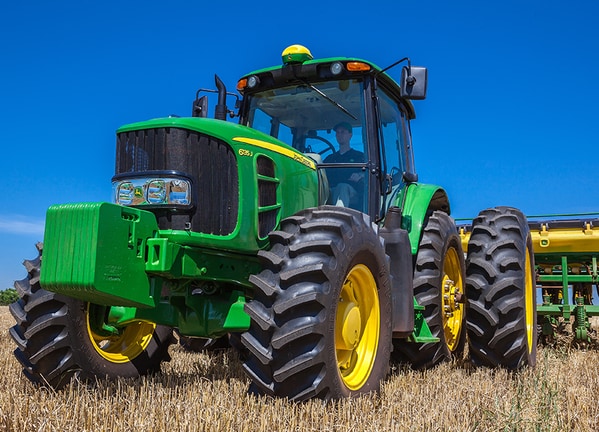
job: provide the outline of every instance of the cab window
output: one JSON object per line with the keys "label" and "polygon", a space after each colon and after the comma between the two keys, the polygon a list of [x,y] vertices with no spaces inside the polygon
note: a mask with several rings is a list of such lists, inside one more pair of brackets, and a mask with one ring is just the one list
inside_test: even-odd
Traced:
{"label": "cab window", "polygon": [[403,172],[413,172],[413,167],[409,137],[409,125],[407,117],[398,102],[384,91],[379,91],[378,96],[378,107],[380,130],[381,152],[382,170],[383,168],[386,180],[382,191],[381,191],[386,208],[392,200],[395,194],[400,190],[403,183]]}
{"label": "cab window", "polygon": [[[246,125],[266,133],[311,156],[319,163],[322,181],[320,186],[328,188],[326,203],[351,207],[364,211],[367,209],[367,195],[369,178],[367,169],[368,151],[365,122],[364,84],[361,79],[345,80],[303,84],[271,89],[247,95],[249,106]],[[348,140],[351,153],[347,152]]]}

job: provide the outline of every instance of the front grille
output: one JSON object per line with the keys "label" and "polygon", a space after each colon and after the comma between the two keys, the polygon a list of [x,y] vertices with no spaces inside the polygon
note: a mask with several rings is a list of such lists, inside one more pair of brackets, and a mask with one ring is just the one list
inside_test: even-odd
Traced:
{"label": "front grille", "polygon": [[178,171],[189,175],[193,180],[193,201],[195,205],[195,213],[191,215],[178,215],[172,212],[157,211],[160,229],[180,229],[184,226],[181,217],[186,218],[186,222],[191,222],[192,231],[216,235],[227,235],[232,233],[236,227],[238,216],[239,190],[238,168],[234,152],[226,142],[198,132],[177,128],[156,128],[118,133],[117,141],[116,173],[155,171]]}

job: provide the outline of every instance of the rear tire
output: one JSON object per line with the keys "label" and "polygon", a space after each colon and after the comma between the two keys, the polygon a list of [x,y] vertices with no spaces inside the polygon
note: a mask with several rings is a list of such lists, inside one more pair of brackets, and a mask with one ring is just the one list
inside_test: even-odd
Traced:
{"label": "rear tire", "polygon": [[283,397],[298,401],[311,398],[334,399],[380,390],[380,382],[388,374],[391,345],[391,298],[388,259],[375,225],[371,224],[368,217],[357,211],[345,208],[327,206],[316,209],[308,209],[282,221],[280,230],[270,233],[270,251],[260,252],[265,270],[249,279],[255,287],[255,298],[245,305],[251,320],[249,331],[242,334],[242,341],[249,351],[243,367],[252,380],[251,390],[260,394]]}
{"label": "rear tire", "polygon": [[14,283],[21,299],[8,307],[17,323],[10,330],[10,334],[17,345],[14,354],[23,367],[23,373],[34,383],[60,389],[69,383],[72,377],[88,380],[98,378],[134,377],[159,371],[161,362],[169,360],[168,346],[175,341],[170,328],[143,321],[136,321],[121,327],[119,335],[108,335],[99,328],[98,323],[102,324],[105,308],[44,290],[39,283],[42,245],[38,244],[39,255],[34,261],[24,261],[29,277]]}
{"label": "rear tire", "polygon": [[473,222],[472,231],[468,246],[466,290],[467,298],[467,323],[470,356],[474,365],[495,367],[499,366],[511,369],[517,369],[525,365],[534,366],[536,362],[537,328],[536,321],[536,289],[532,243],[526,218],[519,210],[507,207],[498,207],[482,211]]}
{"label": "rear tire", "polygon": [[414,272],[414,295],[419,305],[425,308],[423,314],[433,336],[440,338],[438,343],[414,343],[399,339],[394,341],[394,349],[393,356],[396,361],[409,363],[414,369],[430,368],[438,363],[463,356],[466,336],[465,325],[465,305],[456,301],[464,295],[465,263],[460,238],[453,220],[445,212],[437,211],[430,216],[424,229],[417,256]]}

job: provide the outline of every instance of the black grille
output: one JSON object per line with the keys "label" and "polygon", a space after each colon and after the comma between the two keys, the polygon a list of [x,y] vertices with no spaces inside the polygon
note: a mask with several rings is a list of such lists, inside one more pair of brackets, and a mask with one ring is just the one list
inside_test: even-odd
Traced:
{"label": "black grille", "polygon": [[275,205],[277,203],[276,196],[277,188],[277,184],[272,182],[259,180],[258,182],[259,198],[259,206],[263,207]]}
{"label": "black grille", "polygon": [[268,235],[274,228],[276,224],[278,214],[278,210],[273,210],[259,213],[259,234],[260,238],[266,238]]}
{"label": "black grille", "polygon": [[257,173],[264,176],[268,177],[273,178],[275,177],[274,164],[272,160],[268,158],[263,156],[259,156],[256,161],[257,169]]}
{"label": "black grille", "polygon": [[279,211],[279,207],[272,209],[265,209],[265,207],[271,207],[277,205],[277,192],[278,182],[275,177],[275,167],[272,160],[263,156],[259,156],[256,162],[258,174],[264,177],[258,180],[258,199],[259,207],[258,211],[259,235],[260,238],[265,238],[268,234],[276,225],[278,215]]}
{"label": "black grille", "polygon": [[[205,134],[178,128],[158,128],[125,132],[117,134],[117,148],[116,173],[175,170],[188,174],[193,180],[195,213],[191,215],[180,215],[190,223],[193,231],[217,235],[228,235],[234,231],[238,217],[239,185],[237,164],[234,152],[228,144]],[[161,229],[182,229],[185,224],[177,214],[157,212]]]}

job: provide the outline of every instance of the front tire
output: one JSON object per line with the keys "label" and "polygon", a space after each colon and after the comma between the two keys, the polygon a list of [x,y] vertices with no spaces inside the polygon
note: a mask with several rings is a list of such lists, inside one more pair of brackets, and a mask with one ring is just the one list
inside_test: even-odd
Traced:
{"label": "front tire", "polygon": [[260,253],[265,270],[249,279],[255,287],[255,297],[245,307],[252,320],[249,330],[242,335],[242,341],[249,351],[243,367],[253,381],[252,390],[262,394],[287,398],[298,401],[311,398],[334,399],[380,390],[380,382],[388,374],[391,345],[391,298],[388,259],[376,228],[364,214],[347,208],[325,206],[317,209],[308,209],[282,221],[280,230],[270,233],[271,250]]}
{"label": "front tire", "polygon": [[17,323],[10,330],[10,334],[17,345],[14,354],[23,367],[23,373],[34,383],[60,389],[67,385],[72,377],[88,380],[100,378],[135,377],[159,371],[161,362],[171,360],[167,349],[174,339],[170,328],[143,321],[134,321],[120,328],[117,334],[102,327],[106,308],[44,290],[39,283],[42,245],[38,244],[39,256],[34,260],[24,262],[28,272],[27,278],[14,283],[21,299],[8,307]]}
{"label": "front tire", "polygon": [[507,207],[499,207],[482,211],[473,222],[471,235],[468,245],[466,291],[468,301],[467,314],[467,323],[470,355],[473,363],[478,366],[503,367],[510,369],[517,369],[525,365],[534,366],[536,362],[537,328],[536,321],[536,289],[532,243],[526,218],[519,210]]}

